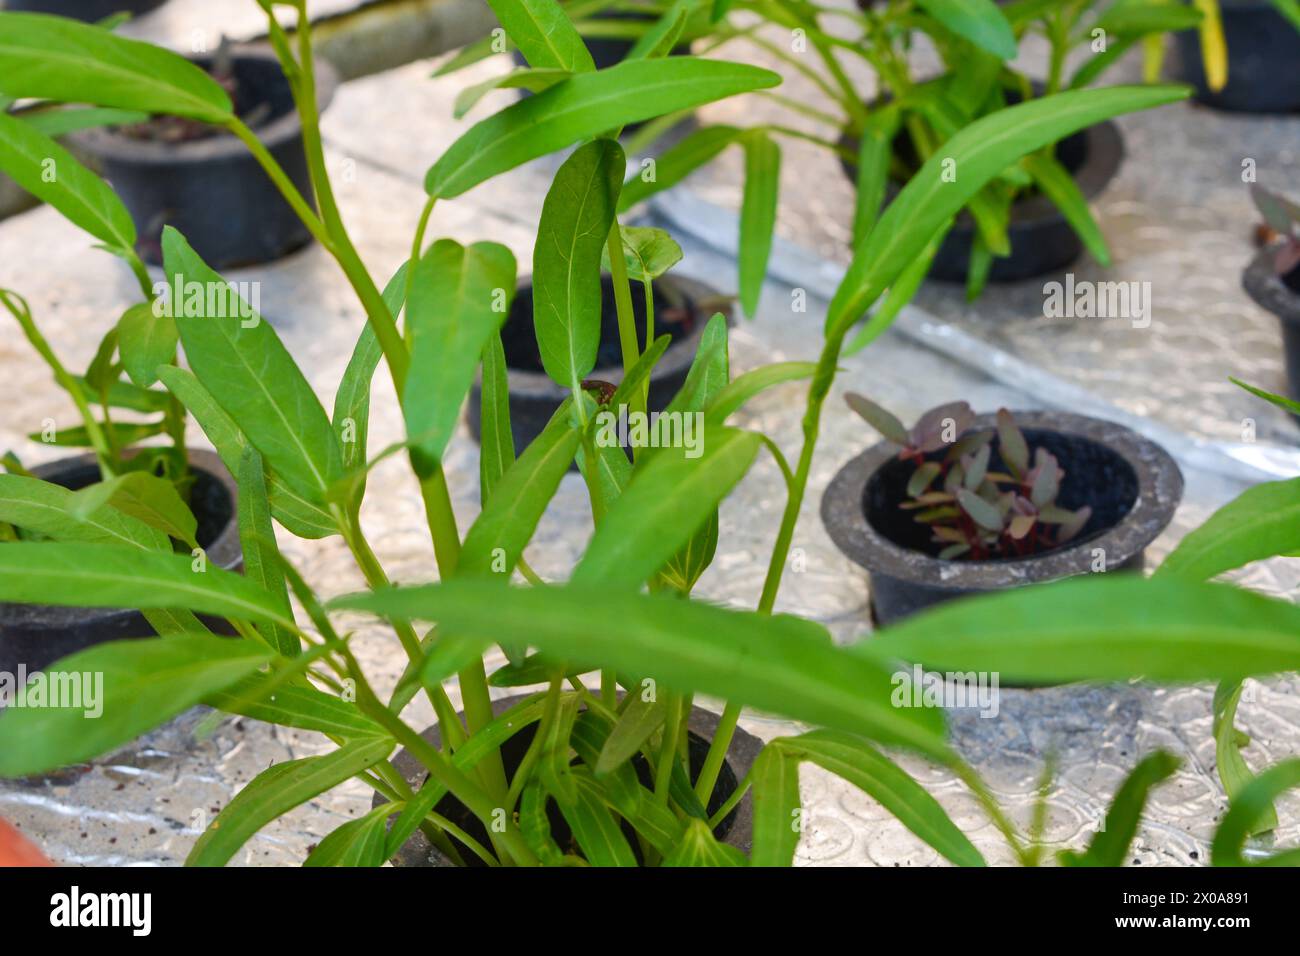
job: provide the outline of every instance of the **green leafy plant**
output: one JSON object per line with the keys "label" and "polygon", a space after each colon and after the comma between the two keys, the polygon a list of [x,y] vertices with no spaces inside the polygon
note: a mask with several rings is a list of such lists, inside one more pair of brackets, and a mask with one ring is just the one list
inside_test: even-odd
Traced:
{"label": "green leafy plant", "polygon": [[967,402],[948,403],[925,412],[909,430],[892,413],[858,393],[846,393],[848,405],[890,441],[900,445],[899,460],[915,462],[900,509],[915,513],[912,520],[930,527],[932,542],[941,547],[937,556],[943,560],[966,556],[973,560],[1028,556],[1065,544],[1085,526],[1093,511],[1087,505],[1073,511],[1055,504],[1065,474],[1057,459],[1043,447],[1030,448],[1009,410],[999,409],[996,429],[971,430],[974,414]]}
{"label": "green leafy plant", "polygon": [[[704,417],[703,454],[690,458],[683,448],[611,449],[594,441],[598,411],[633,406],[664,341],[634,328],[633,282],[651,283],[676,257],[667,237],[621,224],[623,154],[614,134],[626,124],[775,85],[773,73],[740,64],[665,56],[672,44],[654,43],[642,58],[595,72],[563,11],[550,0],[501,0],[497,14],[531,65],[572,74],[470,127],[427,171],[427,200],[408,262],[380,290],[343,226],[325,169],[312,76],[313,45],[304,2],[296,0],[298,27],[291,37],[273,16],[267,26],[298,105],[318,216],[201,71],[175,55],[56,18],[0,13],[0,94],[178,115],[219,125],[243,140],[350,281],[366,320],[329,414],[271,327],[184,302],[172,315],[188,369],[170,362],[154,367],[168,400],[184,404],[236,477],[245,576],[225,572],[139,532],[136,507],[115,496],[99,505],[97,523],[50,524],[46,540],[0,544],[0,600],[153,609],[157,636],[104,644],[55,665],[105,674],[105,712],[89,729],[79,711],[25,708],[0,716],[0,775],[21,776],[96,757],[197,703],[322,735],[330,750],[269,767],[240,792],[192,848],[191,865],[225,864],[265,824],[353,777],[383,796],[378,808],[325,836],[306,864],[379,866],[420,829],[449,859],[497,864],[788,865],[798,845],[799,766],[813,762],[861,788],[950,861],[978,865],[984,857],[884,748],[905,748],[963,779],[1022,862],[1037,862],[1036,852],[947,742],[939,710],[893,707],[895,661],[934,626],[929,615],[874,643],[839,648],[820,624],[774,611],[811,468],[822,414],[848,333],[970,198],[1020,158],[1105,117],[1180,100],[1187,91],[1159,86],[1073,91],[1014,106],[974,121],[945,144],[965,172],[954,184],[931,156],[856,246],[853,263],[829,310],[821,358],[731,374],[725,321],[712,317],[674,410]],[[544,203],[532,272],[539,296],[533,323],[547,371],[569,396],[543,433],[514,458],[500,330],[519,264],[499,243],[424,242],[439,204],[549,151],[569,150]],[[1149,638],[1140,657],[1102,656],[1115,672],[1223,678],[1296,663],[1277,630],[1295,626],[1295,609],[1227,588],[1167,584],[1169,608],[1220,602],[1192,653]],[[786,502],[756,609],[721,608],[690,593],[725,536],[717,507],[762,455],[771,457],[786,482]],[[371,465],[405,454],[424,502],[438,582],[394,587],[366,538],[360,515]],[[591,537],[566,581],[543,581],[524,554],[566,470],[576,458],[590,499]],[[445,463],[458,407],[482,374],[481,511],[463,534],[451,506]],[[793,466],[771,438],[727,423],[749,399],[777,382],[810,379],[801,450]],[[305,539],[339,535],[366,579],[366,591],[325,599],[279,551],[276,527]],[[822,728],[770,742],[730,794],[716,785],[745,705]],[[391,693],[380,696],[337,623],[340,612],[372,614],[386,623],[406,668]],[[625,375],[613,392],[587,383],[596,351],[591,310],[603,260],[614,280]],[[393,380],[407,435],[373,456],[365,446],[371,379],[382,361]],[[686,727],[694,702],[706,695],[727,701],[704,760],[691,764]],[[177,231],[163,235],[165,277],[220,283]],[[717,826],[751,792],[755,819],[749,856],[719,839]],[[442,743],[434,747],[403,716],[418,694],[430,700]],[[1069,631],[1089,614],[1024,616],[1068,651]],[[542,685],[502,715],[493,713],[489,687]],[[1007,660],[1008,670],[1090,665],[1066,653]],[[445,795],[485,827],[479,839],[438,809]],[[391,762],[400,746],[427,772],[413,785]],[[82,204],[53,204],[93,234],[103,225]],[[546,821],[553,804],[575,840],[560,846]],[[225,618],[238,636],[216,638],[195,614]],[[506,742],[532,732],[517,764],[503,757]],[[0,483],[0,500],[18,517],[18,485]],[[488,676],[485,654],[499,645],[509,662]],[[1145,794],[1146,782],[1121,791],[1126,807]],[[986,645],[976,625],[952,632]],[[111,232],[104,240],[129,250],[129,237]],[[1112,614],[1148,598],[1127,596]]]}

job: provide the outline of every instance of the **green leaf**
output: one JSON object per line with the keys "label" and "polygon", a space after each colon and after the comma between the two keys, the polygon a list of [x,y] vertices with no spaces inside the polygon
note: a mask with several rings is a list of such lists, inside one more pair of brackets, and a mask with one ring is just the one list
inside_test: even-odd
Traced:
{"label": "green leaf", "polygon": [[[263,460],[253,446],[245,446],[237,475],[238,497],[237,507],[238,523],[245,577],[263,590],[283,618],[293,619],[285,577],[281,570],[281,558],[271,521]],[[269,643],[286,657],[295,657],[301,650],[300,640],[292,631],[271,622],[265,630]]]}
{"label": "green leaf", "polygon": [[119,320],[117,327],[119,348],[122,362],[130,379],[139,387],[148,387],[158,380],[157,367],[174,362],[179,334],[174,320],[168,314],[156,315],[153,303],[139,303],[129,308]]}
{"label": "green leaf", "polygon": [[1022,158],[1021,164],[1030,174],[1041,191],[1059,210],[1093,256],[1101,266],[1109,266],[1111,262],[1109,251],[1105,239],[1088,206],[1088,202],[1073,178],[1060,162],[1044,153],[1035,153]]}
{"label": "green leaf", "polygon": [[277,764],[259,774],[227,805],[195,844],[186,860],[186,866],[222,866],[261,828],[295,807],[329,790],[388,757],[396,745],[391,738],[371,738],[350,742],[326,755],[292,760]]}
{"label": "green leaf", "polygon": [[595,71],[595,65],[586,45],[559,3],[554,0],[489,0],[489,4],[505,31],[531,66],[536,68],[557,69],[574,73]]}
{"label": "green leaf", "polygon": [[189,555],[147,551],[134,547],[106,544],[38,542],[0,545],[0,600],[77,607],[111,607],[134,608],[170,607],[229,617],[276,621],[292,627],[294,622],[283,616],[269,595],[240,575],[207,564],[201,572],[193,569]]}
{"label": "green leaf", "polygon": [[87,510],[77,506],[86,500],[78,497],[77,493],[52,483],[24,476],[7,474],[0,476],[0,521],[56,540],[129,545],[149,550],[163,550],[168,546],[167,538],[155,529],[107,504]]}
{"label": "green leaf", "polygon": [[677,447],[660,450],[649,462],[634,471],[632,480],[602,519],[573,574],[573,581],[637,588],[663,566],[709,518],[720,503],[751,467],[762,441],[756,433],[721,427],[704,428],[699,448]]}
{"label": "green leaf", "polygon": [[[198,635],[176,635],[163,638],[121,640],[102,644],[61,659],[56,670],[65,675],[95,676],[94,703],[83,697],[84,708],[59,708],[48,706],[10,707],[0,717],[0,732],[6,744],[0,751],[0,776],[11,778],[40,773],[94,758],[159,725],[267,663],[273,656],[266,648],[244,641]],[[0,549],[0,556],[23,546],[11,545]],[[103,711],[93,720],[85,716],[99,708]],[[43,684],[46,675],[37,675],[32,681]],[[95,546],[79,545],[75,550],[84,551]],[[91,689],[83,684],[83,695]]]}
{"label": "green leaf", "polygon": [[18,99],[29,97],[191,117],[220,125],[233,117],[232,103],[223,88],[199,67],[176,54],[153,44],[122,38],[93,25],[40,14],[0,13],[0,93]]}
{"label": "green leaf", "polygon": [[459,138],[430,169],[425,180],[426,191],[433,196],[450,199],[509,169],[618,127],[780,83],[778,75],[749,65],[682,57],[664,59],[627,61],[600,72],[579,74],[479,122]]}
{"label": "green leaf", "polygon": [[948,29],[1003,60],[1014,60],[1018,53],[1018,45],[1010,24],[993,0],[917,0],[918,5]]}
{"label": "green leaf", "polygon": [[371,811],[364,816],[341,825],[324,838],[309,855],[303,863],[304,867],[379,867],[384,863],[388,818],[394,811],[386,804]]}
{"label": "green leaf", "polygon": [[[239,428],[191,372],[171,366],[163,366],[158,369],[160,379],[194,417],[216,449],[223,463],[232,474],[237,472],[247,442]],[[303,538],[316,539],[340,533],[332,515],[321,504],[310,501],[287,486],[272,473],[268,478],[268,491],[273,516],[291,533]]]}
{"label": "green leaf", "polygon": [[[124,205],[104,180],[88,169],[48,135],[0,110],[0,168],[25,190],[56,209],[73,223],[111,247],[123,250],[133,250],[136,234],[132,220]],[[0,77],[4,74],[4,46],[7,41],[3,25],[13,15],[0,12]],[[6,81],[0,78],[0,88]]]}
{"label": "green leaf", "polygon": [[666,412],[685,413],[702,412],[709,399],[723,389],[729,383],[729,348],[727,322],[721,313],[715,313],[706,324],[685,382],[666,408]]}
{"label": "green leaf", "polygon": [[142,471],[133,471],[90,485],[73,494],[73,512],[76,517],[83,520],[103,510],[108,505],[193,548],[197,547],[197,520],[171,482]]}
{"label": "green leaf", "polygon": [[1300,607],[1226,585],[1197,583],[1164,576],[1148,579],[1115,572],[1028,587],[939,607],[889,628],[854,650],[878,658],[896,656],[940,670],[999,672],[1002,681],[1045,682],[1128,680],[1141,677],[1156,681],[1216,680],[1300,669]]}
{"label": "green leaf", "polygon": [[542,432],[507,470],[466,535],[458,567],[461,573],[497,577],[503,582],[508,582],[541,517],[573,460],[582,435],[570,423],[570,404],[564,403]]}
{"label": "green leaf", "polygon": [[516,460],[509,409],[508,374],[500,333],[489,337],[482,354],[480,402],[480,503],[485,506],[508,467]]}
{"label": "green leaf", "polygon": [[225,286],[225,281],[204,263],[175,228],[163,228],[164,273],[173,289],[171,310],[179,328],[187,358],[194,374],[280,479],[312,503],[321,503],[331,485],[343,475],[342,452],[329,420],[315,393],[271,326],[245,307],[215,309],[228,315],[207,315],[209,305],[227,305],[238,298],[232,288],[226,296],[204,295],[202,304],[186,298],[181,284],[202,283],[206,291]]}
{"label": "green leaf", "polygon": [[166,408],[169,396],[166,391],[141,388],[125,381],[117,380],[110,382],[106,396],[85,376],[73,376],[74,382],[81,388],[94,396],[95,400],[112,407],[144,412],[162,411]]}
{"label": "green leaf", "polygon": [[1098,17],[1091,29],[1101,29],[1109,33],[1121,36],[1141,36],[1154,33],[1175,32],[1195,28],[1201,23],[1202,15],[1199,10],[1182,4],[1156,3],[1149,2],[1137,3],[1117,3]]}
{"label": "green leaf", "polygon": [[607,808],[596,783],[588,777],[576,773],[572,775],[576,785],[575,799],[567,800],[558,793],[551,791],[572,831],[574,839],[591,865],[602,867],[636,867],[637,861],[616,819]]}
{"label": "green leaf", "polygon": [[640,694],[632,694],[605,742],[594,769],[597,776],[604,776],[631,759],[664,723],[666,715],[665,709],[658,701],[647,700]]}
{"label": "green leaf", "polygon": [[534,780],[526,785],[521,795],[518,813],[520,833],[544,866],[565,866],[565,856],[551,834],[550,821],[547,811],[548,796],[539,781]]}
{"label": "green leaf", "polygon": [[663,867],[723,867],[746,866],[750,863],[743,853],[736,848],[717,841],[707,823],[698,819],[688,821],[682,840],[662,862]]}
{"label": "green leaf", "polygon": [[19,118],[26,124],[47,136],[57,138],[72,132],[92,128],[133,124],[146,122],[150,115],[144,112],[103,108],[55,108],[26,111]]}
{"label": "green leaf", "polygon": [[1230,381],[1252,394],[1292,414],[1300,415],[1300,403],[1284,396],[1278,395],[1250,385],[1238,379],[1230,377]]}
{"label": "green leaf", "polygon": [[529,68],[515,70],[510,73],[467,87],[458,94],[453,105],[453,117],[460,120],[487,94],[498,89],[525,89],[533,93],[538,93],[574,75],[569,71],[562,69],[544,69]]}
{"label": "green leaf", "polygon": [[678,45],[695,0],[677,0],[644,32],[624,58],[629,59],[652,59],[668,56]]}
{"label": "green leaf", "polygon": [[952,821],[939,803],[905,771],[879,751],[860,738],[834,731],[819,730],[789,738],[779,738],[768,746],[810,761],[856,786],[878,802],[910,830],[954,864],[961,866],[984,866],[985,862],[982,855]]}
{"label": "green leaf", "polygon": [[436,241],[415,266],[407,311],[412,367],[421,371],[409,377],[401,400],[413,462],[421,475],[427,475],[438,464],[454,432],[465,397],[470,391],[484,346],[501,329],[515,288],[515,259],[507,248],[497,243],[480,242],[467,247],[448,239]]}
{"label": "green leaf", "polygon": [[[840,335],[861,317],[883,292],[923,250],[935,235],[982,187],[1021,156],[1114,115],[1162,105],[1186,98],[1191,91],[1185,87],[1153,86],[1117,86],[1104,89],[1067,92],[1015,105],[973,122],[954,136],[929,160],[888,207],[864,244],[858,246],[844,280],[832,300],[826,324],[829,333]],[[946,183],[944,172],[951,159],[957,181]]]}
{"label": "green leaf", "polygon": [[1156,751],[1143,759],[1128,776],[1113,799],[1102,829],[1095,834],[1084,852],[1064,851],[1057,855],[1061,863],[1068,866],[1115,867],[1123,865],[1136,832],[1150,792],[1153,788],[1173,776],[1182,762],[1179,758],[1167,751]]}
{"label": "green leaf", "polygon": [[[667,231],[659,228],[621,225],[620,232],[628,276],[633,281],[655,280],[666,273],[684,257],[680,247]],[[605,272],[610,270],[607,244],[602,251],[601,267]]]}
{"label": "green leaf", "polygon": [[739,376],[713,395],[705,406],[706,421],[710,424],[722,424],[729,416],[737,411],[752,398],[769,388],[782,383],[811,378],[816,370],[816,363],[792,361],[773,363],[754,369]]}
{"label": "green leaf", "polygon": [[740,234],[738,258],[740,297],[745,314],[751,317],[756,313],[771,251],[776,221],[780,179],[781,155],[779,146],[769,135],[750,135],[743,140],[745,156],[745,177],[740,220]]}
{"label": "green leaf", "polygon": [[[1213,727],[1216,750],[1216,765],[1220,779],[1230,800],[1236,797],[1254,778],[1241,753],[1239,741],[1240,734],[1235,725],[1236,712],[1242,692],[1242,681],[1223,681],[1217,686],[1213,700]],[[1256,832],[1274,829],[1278,824],[1275,810],[1270,806],[1258,821]]]}
{"label": "green leaf", "polygon": [[542,588],[501,588],[497,582],[465,578],[430,586],[398,588],[337,599],[332,605],[406,619],[431,619],[460,632],[490,634],[493,640],[530,644],[558,660],[600,665],[629,673],[650,675],[672,690],[712,694],[790,717],[932,752],[941,743],[942,714],[930,708],[893,708],[891,670],[850,650],[834,648],[824,628],[796,618],[730,611],[689,600],[616,591],[607,587],[572,584]]}
{"label": "green leaf", "polygon": [[1259,824],[1270,810],[1276,798],[1288,790],[1300,785],[1300,759],[1292,758],[1281,762],[1262,773],[1232,800],[1230,807],[1217,828],[1211,847],[1211,859],[1214,866],[1300,866],[1300,849],[1285,850],[1257,862],[1246,858],[1242,850],[1247,837],[1258,830]]}
{"label": "green leaf", "polygon": [[852,244],[855,249],[865,240],[873,228],[886,192],[893,141],[902,122],[899,109],[887,107],[876,112],[868,122],[859,140],[855,166],[856,192],[852,239]]}
{"label": "green leaf", "polygon": [[707,163],[749,131],[728,125],[712,125],[698,129],[654,159],[652,166],[643,167],[642,172],[626,181],[619,198],[618,211],[625,212],[637,203],[660,191],[670,188]]}
{"label": "green leaf", "polygon": [[753,806],[753,846],[751,857],[751,866],[784,867],[792,865],[802,826],[802,814],[800,805],[798,757],[769,746],[761,751],[751,771]]}
{"label": "green leaf", "polygon": [[[164,432],[163,422],[132,423],[99,421],[100,429],[111,437],[118,446],[129,446]],[[86,428],[80,425],[58,429],[49,441],[43,433],[32,433],[28,435],[29,439],[60,447],[88,448],[94,445]]]}
{"label": "green leaf", "polygon": [[543,205],[533,257],[533,322],[542,362],[547,374],[562,387],[576,392],[595,364],[600,338],[602,303],[600,275],[601,255],[610,229],[625,164],[622,148],[611,139],[598,139],[577,149],[559,168]]}
{"label": "green leaf", "polygon": [[1259,560],[1300,552],[1300,478],[1254,485],[1217,511],[1206,521],[1182,539],[1156,572],[1158,576],[1175,576],[1189,580],[1207,580],[1219,574]]}
{"label": "green leaf", "polygon": [[385,732],[381,726],[363,715],[355,704],[308,686],[280,684],[268,694],[262,689],[269,679],[256,674],[204,698],[204,703],[227,712],[285,727],[289,727],[347,738],[384,736]]}

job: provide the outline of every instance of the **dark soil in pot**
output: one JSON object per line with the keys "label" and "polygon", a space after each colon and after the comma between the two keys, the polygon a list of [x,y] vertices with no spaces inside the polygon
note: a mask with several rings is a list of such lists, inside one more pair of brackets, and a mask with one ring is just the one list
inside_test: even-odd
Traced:
{"label": "dark soil in pot", "polygon": [[[673,339],[649,379],[649,411],[662,411],[684,384],[707,320],[718,310],[730,317],[729,305],[717,292],[693,280],[666,275],[653,283],[655,302],[654,336],[670,335]],[[513,438],[517,455],[537,437],[568,395],[568,391],[552,381],[544,372],[533,326],[532,285],[525,283],[519,288],[501,332],[508,371],[509,405]],[[602,327],[596,367],[587,378],[616,383],[622,380],[622,363],[612,279],[602,276]],[[468,403],[467,418],[474,439],[479,441],[481,426],[481,386],[476,382]],[[645,348],[644,295],[636,282],[632,296],[640,350]]]}
{"label": "dark soil in pot", "polygon": [[11,11],[37,12],[67,17],[87,22],[97,22],[118,13],[129,13],[136,16],[160,7],[166,0],[2,0],[0,8]]}
{"label": "dark soil in pot", "polygon": [[[762,741],[738,727],[707,808],[710,814],[717,811],[748,773],[763,746]],[[752,845],[752,794],[746,794],[732,812],[720,822],[714,833],[719,840],[748,853]],[[694,783],[719,722],[716,714],[697,707],[692,709],[689,722],[691,778]],[[431,866],[446,867],[455,865],[452,860],[435,848],[418,829],[392,860],[395,866],[414,867]],[[455,823],[485,846],[490,845],[485,827],[465,806],[449,794],[435,805],[435,811]],[[519,731],[501,749],[508,779],[515,772],[536,732],[537,724],[533,723]],[[412,789],[422,787],[428,776],[426,768],[404,748],[392,761]],[[566,851],[571,849],[571,832],[553,800],[548,802],[548,816],[556,843]],[[516,695],[493,701],[493,713],[497,716],[527,699],[529,695]],[[441,739],[436,726],[425,730],[421,736],[436,747],[441,747]],[[642,784],[652,786],[647,767],[638,766]],[[637,853],[634,833],[625,822],[622,830]],[[483,866],[482,862],[467,851],[464,855],[469,866]],[[384,797],[377,794],[372,803],[375,808],[385,803]]]}
{"label": "dark soil in pot", "polygon": [[1286,113],[1300,110],[1300,81],[1296,78],[1300,65],[1300,30],[1283,17],[1269,0],[1220,0],[1223,28],[1228,54],[1228,77],[1226,86],[1218,92],[1211,91],[1207,85],[1198,30],[1188,30],[1174,34],[1174,76],[1195,86],[1197,101],[1220,110],[1256,113]]}
{"label": "dark soil in pot", "polygon": [[[311,235],[242,142],[225,131],[199,136],[186,121],[167,118],[128,128],[95,128],[70,134],[68,143],[102,171],[127,206],[138,232],[137,250],[151,264],[161,263],[161,234],[165,224],[177,228],[206,262],[218,271],[274,260],[307,245]],[[237,111],[251,127],[309,203],[312,195],[300,124],[289,86],[274,55],[268,49],[240,47],[233,51],[231,86]],[[337,81],[333,69],[318,58],[316,84],[321,110],[329,104]],[[213,57],[193,57],[200,66],[217,72]]]}
{"label": "dark soil in pot", "polygon": [[[989,282],[1012,282],[1056,272],[1077,260],[1084,248],[1082,242],[1058,209],[1045,195],[1036,191],[1024,195],[1012,204],[1008,229],[1010,256],[993,259],[989,275]],[[1123,140],[1118,125],[1106,120],[1062,140],[1056,146],[1055,156],[1072,175],[1084,196],[1090,201],[1101,193],[1118,172],[1124,156]],[[939,247],[928,274],[928,278],[963,283],[967,280],[970,257],[976,234],[975,222],[964,209]],[[841,159],[841,167],[851,182],[856,182],[856,164]],[[858,141],[847,133],[839,139],[840,144],[856,153]],[[900,185],[891,181],[886,190],[886,204],[900,192]]]}
{"label": "dark soil in pot", "polygon": [[1275,249],[1267,248],[1259,252],[1243,274],[1243,286],[1256,303],[1276,315],[1281,325],[1288,382],[1288,393],[1293,399],[1300,400],[1300,267],[1283,277],[1278,276],[1274,268]]}
{"label": "dark soil in pot", "polygon": [[[70,654],[107,641],[154,636],[154,631],[139,611],[124,609],[105,609],[0,603],[0,671],[16,673],[20,665],[30,672],[40,669]],[[191,506],[198,521],[197,540],[205,551],[210,564],[229,570],[242,569],[242,557],[236,520],[237,485],[217,456],[210,451],[189,449],[188,456],[195,479],[191,492]],[[99,481],[100,474],[93,455],[83,455],[32,468],[34,476],[76,490]],[[230,633],[226,625],[214,619],[202,618],[214,631]]]}
{"label": "dark soil in pot", "polygon": [[[823,496],[821,509],[824,525],[839,549],[869,572],[873,621],[881,628],[931,606],[956,598],[1093,572],[1100,548],[1107,571],[1142,569],[1146,547],[1168,525],[1182,496],[1183,482],[1179,467],[1166,451],[1123,426],[1083,416],[1053,412],[1015,412],[1031,449],[1042,445],[1058,459],[1065,474],[1057,504],[1071,510],[1090,505],[1094,513],[1079,534],[1064,545],[1023,558],[980,561],[939,559],[925,529],[899,508],[912,465],[897,460],[898,446],[883,441],[852,460],[836,474]],[[996,416],[986,415],[976,418],[972,430],[993,429]],[[993,469],[1001,467],[995,439]]]}

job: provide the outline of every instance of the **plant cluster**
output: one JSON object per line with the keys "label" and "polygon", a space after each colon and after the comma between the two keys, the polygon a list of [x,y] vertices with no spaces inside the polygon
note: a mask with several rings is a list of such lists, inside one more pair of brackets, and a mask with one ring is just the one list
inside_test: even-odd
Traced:
{"label": "plant cluster", "polygon": [[1030,556],[1066,544],[1085,526],[1093,511],[1088,505],[1072,511],[1055,503],[1065,474],[1056,457],[1042,447],[1031,449],[1009,410],[998,410],[996,429],[971,430],[975,414],[966,402],[947,403],[925,412],[909,430],[892,413],[858,393],[846,393],[848,405],[889,440],[901,446],[898,459],[916,463],[906,486],[907,499],[897,505],[903,511],[914,512],[913,521],[928,526],[940,559],[967,558],[977,560]]}
{"label": "plant cluster", "polygon": [[1264,223],[1266,231],[1263,238],[1265,242],[1276,246],[1272,259],[1274,271],[1292,291],[1300,292],[1300,206],[1281,195],[1256,184],[1251,185],[1251,198]]}

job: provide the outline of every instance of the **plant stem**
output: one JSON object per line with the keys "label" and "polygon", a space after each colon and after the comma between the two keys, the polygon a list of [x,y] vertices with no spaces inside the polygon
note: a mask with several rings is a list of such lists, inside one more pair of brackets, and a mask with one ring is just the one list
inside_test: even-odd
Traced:
{"label": "plant stem", "polygon": [[707,755],[695,785],[695,793],[706,806],[711,797],[728,750],[741,712],[742,707],[728,701],[721,716]]}

